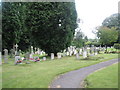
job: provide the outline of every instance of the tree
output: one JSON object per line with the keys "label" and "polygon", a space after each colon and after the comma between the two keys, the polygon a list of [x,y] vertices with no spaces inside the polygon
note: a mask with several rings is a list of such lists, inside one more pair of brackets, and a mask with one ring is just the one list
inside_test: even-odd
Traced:
{"label": "tree", "polygon": [[107,45],[112,45],[114,41],[115,42],[116,42],[118,37],[118,30],[117,32],[116,28],[112,27],[113,28],[104,27],[100,26],[102,27],[99,27],[97,34],[98,37],[101,44],[105,45],[109,46]]}
{"label": "tree", "polygon": [[78,32],[77,30],[74,38],[72,42],[72,45],[80,48],[81,47],[83,47],[85,42],[84,37],[83,31],[82,33],[81,30],[78,30]]}
{"label": "tree", "polygon": [[65,2],[67,3],[61,2],[39,2],[23,3],[19,2],[15,3],[11,2],[6,2],[2,4],[3,8],[3,21],[2,19],[3,25],[2,24],[3,30],[3,48],[6,48],[11,49],[15,43],[18,43],[20,49],[24,50],[27,49],[32,45],[35,47],[38,47],[42,49],[47,53],[50,55],[50,53],[53,53],[58,54],[56,53],[66,48],[71,45],[71,42],[73,39],[75,31],[75,29],[77,26],[76,22],[77,16],[76,10],[75,7],[75,3],[71,2]]}
{"label": "tree", "polygon": [[50,54],[51,53],[55,53],[55,56],[59,51],[63,50],[69,46],[70,46],[72,40],[75,32],[75,28],[77,27],[76,21],[77,17],[76,9],[75,8],[75,4],[71,2],[64,3],[62,2],[49,2],[45,3],[39,2],[41,3],[37,3],[33,2],[29,7],[30,10],[29,15],[30,18],[28,20],[29,23],[27,24],[30,26],[29,29],[30,30],[32,35],[31,34],[31,38],[33,41],[35,46],[38,47],[39,47],[45,51],[49,56]]}
{"label": "tree", "polygon": [[[103,21],[102,26],[104,26],[110,28],[115,27],[118,32],[118,36],[119,36],[120,36],[120,24],[119,26],[120,22],[120,13],[115,13],[117,14],[114,14],[109,17],[108,17]],[[118,38],[117,42],[120,43],[120,37],[119,37]]]}
{"label": "tree", "polygon": [[26,14],[27,9],[26,8],[26,4],[24,3],[16,2],[18,3],[8,2],[2,2],[2,38],[3,38],[2,42],[3,48],[5,48],[9,49],[13,48],[13,44],[14,46],[17,42],[18,44],[20,49],[24,50],[27,48],[24,48],[28,45],[26,45],[27,41],[26,40],[28,39],[24,38],[28,36],[24,33],[27,33],[26,18],[27,17]]}

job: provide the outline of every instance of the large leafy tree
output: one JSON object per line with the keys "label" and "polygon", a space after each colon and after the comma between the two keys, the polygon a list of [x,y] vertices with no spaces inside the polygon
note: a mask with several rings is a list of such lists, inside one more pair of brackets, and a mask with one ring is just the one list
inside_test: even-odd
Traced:
{"label": "large leafy tree", "polygon": [[49,2],[44,3],[40,2],[41,3],[31,3],[31,5],[29,7],[30,9],[28,23],[29,21],[28,25],[31,26],[29,29],[30,30],[32,35],[31,34],[31,39],[32,39],[34,43],[32,44],[35,45],[37,47],[39,47],[44,50],[50,55],[50,53],[55,53],[55,54],[60,51],[64,49],[69,46],[70,46],[72,40],[75,32],[75,28],[77,27],[76,21],[77,17],[75,6],[75,4],[70,2],[65,3],[61,2],[55,2],[47,3]]}
{"label": "large leafy tree", "polygon": [[[108,17],[103,21],[102,26],[104,26],[110,28],[115,27],[118,32],[118,37],[120,34],[120,13],[115,13],[117,14],[114,14],[109,17]],[[120,37],[119,37],[118,38],[117,42],[119,42],[120,44]]]}
{"label": "large leafy tree", "polygon": [[27,40],[27,36],[26,32],[27,34],[26,19],[26,13],[27,9],[26,8],[26,4],[24,3],[16,2],[18,3],[9,2],[6,2],[2,3],[2,37],[3,41],[2,39],[3,48],[5,48],[9,49],[13,48],[13,45],[17,43],[18,43],[20,49],[25,50],[25,48],[27,45],[26,46]]}
{"label": "large leafy tree", "polygon": [[103,27],[102,26],[98,28],[97,37],[98,35],[99,40],[102,45],[108,45],[106,46],[110,45],[114,44],[113,43],[117,41],[118,37],[118,30],[117,32],[116,28],[112,27],[113,28]]}
{"label": "large leafy tree", "polygon": [[38,47],[42,49],[48,53],[50,55],[52,52],[56,54],[58,52],[64,49],[70,45],[73,38],[75,31],[76,26],[77,28],[76,20],[77,16],[75,6],[75,4],[70,2],[65,3],[61,2],[44,2],[20,3],[21,2],[16,3],[9,2],[7,3],[2,3],[3,11],[3,20],[2,18],[3,26],[2,24],[3,30],[3,48],[8,48],[8,49],[12,48],[15,43],[18,43],[20,49],[24,50],[28,48],[31,45]]}

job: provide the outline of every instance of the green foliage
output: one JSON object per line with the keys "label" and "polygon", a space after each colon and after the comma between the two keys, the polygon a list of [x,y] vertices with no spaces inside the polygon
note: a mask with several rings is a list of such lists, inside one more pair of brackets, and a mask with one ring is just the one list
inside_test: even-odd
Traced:
{"label": "green foliage", "polygon": [[[75,32],[75,28],[77,27],[76,21],[77,17],[77,15],[75,7],[75,3],[69,2],[64,3],[62,2],[39,2],[23,3],[19,2],[15,3],[11,2],[4,2],[2,6],[3,12],[3,17],[2,21],[3,23],[2,28],[3,26],[3,48],[7,48],[10,49],[12,48],[14,44],[18,43],[19,47],[19,49],[24,50],[28,49],[30,46],[31,45],[35,47],[38,47],[42,49],[47,53],[49,54],[53,52],[53,53],[57,54],[56,53],[64,49],[69,46],[70,46],[72,40]],[[61,26],[58,25],[61,24]]]}
{"label": "green foliage", "polygon": [[11,2],[2,2],[2,38],[3,40],[2,45],[3,43],[3,48],[5,48],[9,49],[13,48],[13,45],[17,43],[18,43],[19,47],[19,48],[24,50],[26,48],[24,47],[28,45],[25,44],[29,42],[28,40],[27,42],[26,36],[27,38],[27,34],[25,33],[29,33],[25,31],[27,31],[26,20],[26,16],[27,18],[26,13],[26,7],[25,3],[21,3],[19,2],[15,3]]}
{"label": "green foliage", "polygon": [[103,21],[102,26],[105,26],[110,28],[114,27],[119,28],[120,26],[119,25],[119,21],[118,16],[120,16],[120,14],[116,13],[118,14],[114,14],[109,17],[108,17]]}
{"label": "green foliage", "polygon": [[77,32],[74,39],[73,38],[72,45],[78,47],[79,47],[79,48],[84,46],[85,40],[82,38],[84,38],[84,34],[80,31],[77,31]]}
{"label": "green foliage", "polygon": [[86,44],[84,45],[89,45],[90,46],[94,45],[95,46],[99,46],[100,44],[98,41],[98,39],[88,39],[88,41],[84,43]]}
{"label": "green foliage", "polygon": [[106,45],[111,45],[112,43],[117,41],[118,37],[118,31],[117,31],[115,27],[114,29],[114,27],[110,29],[111,28],[104,27],[100,27],[98,30],[97,35],[101,44]]}
{"label": "green foliage", "polygon": [[114,46],[115,49],[120,49],[120,44],[119,43],[115,43]]}
{"label": "green foliage", "polygon": [[[120,22],[120,14],[119,13],[115,13],[117,14],[114,14],[109,17],[108,17],[103,21],[102,26],[104,26],[110,28],[115,27],[118,32],[118,36],[120,36],[120,24],[119,26]],[[120,37],[118,37],[117,42],[120,43]]]}
{"label": "green foliage", "polygon": [[[30,8],[29,18],[30,16],[28,25],[31,26],[29,29],[32,33],[31,37],[33,41],[35,46],[38,47],[39,47],[45,51],[45,52],[49,54],[51,53],[55,53],[55,54],[60,51],[64,49],[69,46],[70,46],[72,40],[74,35],[76,26],[77,26],[76,21],[77,16],[75,8],[75,4],[73,3],[62,3],[54,2],[50,3],[31,3]],[[58,25],[61,24],[61,26]]]}

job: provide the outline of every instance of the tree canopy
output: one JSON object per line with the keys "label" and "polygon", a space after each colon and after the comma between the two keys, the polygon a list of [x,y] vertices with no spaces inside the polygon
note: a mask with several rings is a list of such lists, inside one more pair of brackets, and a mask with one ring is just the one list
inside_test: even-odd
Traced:
{"label": "tree canopy", "polygon": [[[118,32],[118,36],[120,36],[120,13],[115,13],[117,14],[114,14],[109,17],[108,17],[103,21],[102,26],[108,27],[109,28],[115,27]],[[120,43],[120,37],[118,37],[117,42]]]}
{"label": "tree canopy", "polygon": [[99,27],[97,34],[98,37],[101,44],[106,45],[111,45],[115,42],[117,41],[118,37],[118,30],[117,32],[116,28],[112,27],[113,28],[104,27],[100,26],[102,27]]}
{"label": "tree canopy", "polygon": [[4,2],[6,3],[2,3],[3,19],[2,18],[3,26],[2,24],[3,30],[3,48],[8,48],[8,49],[12,48],[15,43],[18,43],[20,49],[21,48],[23,50],[27,49],[31,45],[35,47],[38,47],[42,49],[47,53],[49,54],[52,53],[56,53],[70,46],[71,42],[73,39],[75,31],[75,29],[77,26],[76,22],[77,16],[76,10],[75,7],[75,3],[71,2],[38,2],[24,3],[16,2],[18,3]]}

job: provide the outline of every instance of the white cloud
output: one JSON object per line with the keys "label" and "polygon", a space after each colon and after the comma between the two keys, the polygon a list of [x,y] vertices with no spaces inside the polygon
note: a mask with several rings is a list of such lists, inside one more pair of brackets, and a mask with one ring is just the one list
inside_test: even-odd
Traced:
{"label": "white cloud", "polygon": [[107,17],[108,17],[113,14],[118,12],[118,4],[119,0],[75,0],[76,4],[77,14],[78,12],[78,17],[83,20],[83,24],[81,28],[85,35],[86,35],[90,38],[95,38],[95,36],[92,32],[93,29],[98,26],[102,24],[103,20]]}

